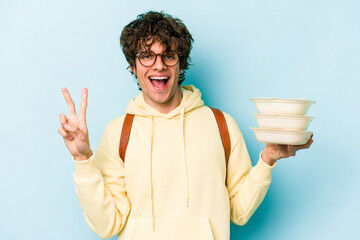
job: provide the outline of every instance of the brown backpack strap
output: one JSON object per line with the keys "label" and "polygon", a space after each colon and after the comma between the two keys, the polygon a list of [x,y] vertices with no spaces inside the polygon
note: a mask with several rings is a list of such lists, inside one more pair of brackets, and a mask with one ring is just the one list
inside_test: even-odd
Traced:
{"label": "brown backpack strap", "polygon": [[126,114],[123,125],[120,139],[119,152],[119,154],[124,163],[125,161],[125,156],[128,143],[130,135],[132,125],[134,116],[133,114]]}
{"label": "brown backpack strap", "polygon": [[217,122],[219,129],[223,145],[225,153],[226,168],[228,163],[231,149],[231,145],[229,133],[226,121],[224,115],[222,111],[218,109],[210,107],[213,112]]}
{"label": "brown backpack strap", "polygon": [[[213,108],[209,107],[213,112],[217,122],[221,137],[224,149],[225,154],[226,168],[227,166],[231,149],[231,145],[229,133],[226,121],[223,113],[219,109]],[[120,139],[119,152],[121,158],[125,163],[125,156],[128,143],[130,135],[134,115],[130,114],[126,114],[123,125]]]}

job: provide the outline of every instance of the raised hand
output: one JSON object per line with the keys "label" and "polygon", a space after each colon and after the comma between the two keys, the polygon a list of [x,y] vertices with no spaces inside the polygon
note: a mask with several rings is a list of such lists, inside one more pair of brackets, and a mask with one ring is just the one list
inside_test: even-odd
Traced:
{"label": "raised hand", "polygon": [[76,115],[75,105],[71,98],[70,94],[66,88],[62,88],[62,92],[69,109],[69,115],[68,119],[62,112],[60,115],[60,123],[62,127],[58,128],[58,132],[63,136],[65,144],[76,161],[77,160],[85,160],[91,157],[92,153],[90,146],[88,132],[86,122],[86,116],[87,100],[88,92],[85,87],[82,91],[82,96],[80,106],[80,110],[78,115]]}
{"label": "raised hand", "polygon": [[307,143],[303,145],[291,145],[271,144],[267,144],[264,149],[262,155],[262,159],[269,165],[274,165],[276,161],[282,158],[287,158],[291,156],[295,156],[297,151],[302,149],[306,149],[310,148],[310,147],[313,142],[313,138],[312,140],[313,135],[311,135],[311,136]]}

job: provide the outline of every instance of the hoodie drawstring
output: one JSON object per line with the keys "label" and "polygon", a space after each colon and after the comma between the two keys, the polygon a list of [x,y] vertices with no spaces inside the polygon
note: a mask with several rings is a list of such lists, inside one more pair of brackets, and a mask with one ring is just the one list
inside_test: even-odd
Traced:
{"label": "hoodie drawstring", "polygon": [[154,129],[153,116],[151,115],[149,115],[151,121],[150,144],[150,186],[151,201],[152,213],[153,231],[155,231],[155,222],[154,207],[153,190],[153,182],[152,169],[152,165],[153,147],[153,127]]}
{"label": "hoodie drawstring", "polygon": [[[185,125],[184,116],[185,109],[184,108],[181,110],[180,119],[180,126],[182,139],[181,143],[182,143],[183,152],[183,156],[185,173],[186,182],[185,183],[186,192],[185,193],[185,206],[188,207],[189,205],[189,184],[188,169],[186,155],[185,142],[184,123]],[[155,231],[155,220],[154,205],[153,182],[152,169],[153,163],[152,165],[153,155],[153,137],[154,127],[153,116],[149,114],[149,117],[151,121],[150,142],[150,185],[151,203],[152,213],[153,231]]]}
{"label": "hoodie drawstring", "polygon": [[185,110],[184,107],[181,111],[180,120],[181,128],[180,126],[182,138],[183,152],[183,157],[185,170],[186,184],[186,193],[185,206],[188,207],[189,205],[189,184],[188,171],[186,155],[185,142],[184,125],[184,114]]}

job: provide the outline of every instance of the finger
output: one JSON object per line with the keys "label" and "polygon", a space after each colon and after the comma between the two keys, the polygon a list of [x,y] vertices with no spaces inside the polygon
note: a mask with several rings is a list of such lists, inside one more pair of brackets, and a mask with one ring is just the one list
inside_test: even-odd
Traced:
{"label": "finger", "polygon": [[287,149],[288,145],[278,144],[276,144],[277,149],[282,153],[280,154],[283,154],[287,152]]}
{"label": "finger", "polygon": [[61,125],[64,130],[67,131],[73,131],[77,128],[75,127],[73,127],[70,123],[69,125],[68,120],[65,115],[66,114],[61,113],[59,116]]}
{"label": "finger", "polygon": [[313,133],[310,137],[309,139],[308,137],[306,144],[303,145],[305,145],[309,143],[311,141],[312,143]]}
{"label": "finger", "polygon": [[73,139],[71,135],[68,133],[62,128],[58,128],[58,131],[63,137],[64,138],[71,140]]}
{"label": "finger", "polygon": [[69,92],[68,92],[67,88],[63,87],[62,90],[63,95],[68,106],[69,111],[70,115],[76,115],[75,105],[74,102],[73,102]]}
{"label": "finger", "polygon": [[85,121],[81,122],[80,121],[79,127],[78,127],[81,133],[82,132],[84,134],[88,133],[87,132],[87,128],[86,123]]}
{"label": "finger", "polygon": [[65,126],[67,123],[67,119],[65,115],[66,114],[61,113],[59,116],[61,126],[64,128],[65,128]]}
{"label": "finger", "polygon": [[277,147],[280,152],[280,158],[287,158],[294,155],[292,155],[292,150],[290,148],[291,145],[289,145],[277,144]]}
{"label": "finger", "polygon": [[309,139],[307,143],[303,145],[299,145],[295,147],[297,152],[297,150],[299,150],[303,149],[307,149],[310,148],[311,144],[313,143],[313,139]]}
{"label": "finger", "polygon": [[288,145],[287,148],[288,153],[289,152],[293,152],[295,148],[295,146],[293,145]]}
{"label": "finger", "polygon": [[288,145],[287,149],[289,156],[295,156],[296,155],[296,151],[294,146],[292,145]]}
{"label": "finger", "polygon": [[312,140],[313,135],[312,134],[305,144],[301,145],[298,145],[298,147],[303,148],[308,148],[313,142],[313,138]]}
{"label": "finger", "polygon": [[61,125],[63,130],[69,134],[70,132],[74,134],[78,134],[80,131],[80,127],[75,124],[71,124],[69,123],[67,118],[66,117],[62,112],[59,116]]}
{"label": "finger", "polygon": [[79,116],[85,120],[86,119],[86,115],[87,103],[88,92],[87,88],[84,88],[82,91],[82,97],[81,101],[80,108]]}

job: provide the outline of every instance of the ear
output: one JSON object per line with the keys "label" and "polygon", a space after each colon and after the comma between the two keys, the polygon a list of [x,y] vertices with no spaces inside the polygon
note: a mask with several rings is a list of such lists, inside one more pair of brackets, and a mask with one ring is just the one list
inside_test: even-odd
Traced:
{"label": "ear", "polygon": [[132,73],[136,75],[136,70],[135,66],[131,66],[129,63],[129,67]]}

